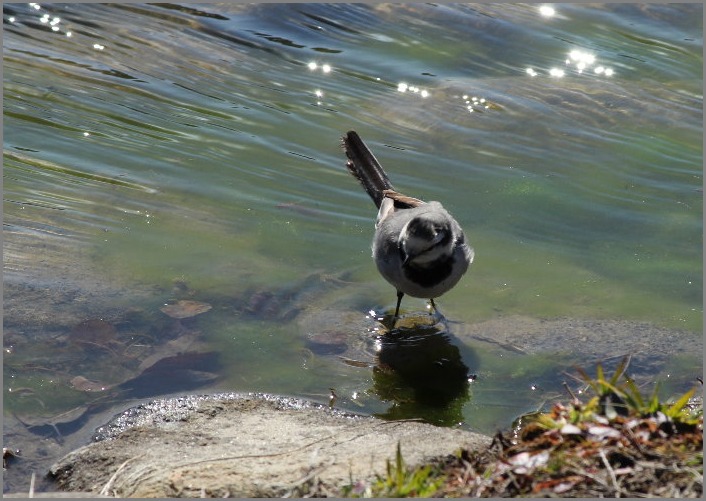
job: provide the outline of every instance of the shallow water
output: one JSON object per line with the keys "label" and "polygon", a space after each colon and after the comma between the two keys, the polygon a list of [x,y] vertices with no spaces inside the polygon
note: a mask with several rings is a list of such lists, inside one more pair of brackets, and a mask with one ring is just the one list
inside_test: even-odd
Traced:
{"label": "shallow water", "polygon": [[[396,395],[371,367],[344,364],[335,356],[312,353],[306,335],[352,316],[394,307],[395,291],[378,276],[368,252],[375,209],[345,167],[339,136],[353,128],[365,139],[402,193],[443,202],[466,230],[477,258],[459,286],[438,301],[453,333],[480,322],[515,316],[640,322],[702,336],[702,8],[701,4],[643,5],[554,5],[555,16],[542,16],[538,5],[361,5],[342,4],[62,5],[11,4],[4,6],[4,147],[5,413],[54,414],[94,399],[68,384],[77,375],[117,385],[140,373],[138,350],[199,331],[201,348],[218,352],[214,384],[165,384],[162,393],[199,390],[264,391],[327,400],[334,388],[340,406],[393,417],[418,417],[490,433],[554,396],[567,367],[550,353],[520,356],[486,344],[453,341],[470,372],[479,376],[449,410],[407,404],[412,397]],[[657,368],[673,379],[666,387],[683,389],[702,371],[701,358],[672,357]],[[207,302],[214,308],[175,327],[158,309],[179,298]],[[366,358],[366,339],[346,342],[354,360]],[[77,341],[87,320],[104,338]],[[424,311],[423,301],[405,298],[407,312]],[[640,339],[615,339],[621,349]],[[132,400],[112,395],[115,406]]]}

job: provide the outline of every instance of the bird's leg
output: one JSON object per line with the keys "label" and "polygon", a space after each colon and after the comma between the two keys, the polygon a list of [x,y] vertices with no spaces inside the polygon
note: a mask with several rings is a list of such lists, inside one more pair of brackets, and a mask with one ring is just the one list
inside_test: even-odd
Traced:
{"label": "bird's leg", "polygon": [[429,314],[434,316],[438,319],[446,319],[443,315],[439,310],[433,298],[430,298],[430,306],[431,306],[430,310],[431,310]]}
{"label": "bird's leg", "polygon": [[395,326],[399,316],[399,313],[402,297],[403,299],[404,293],[398,290],[397,293],[397,302],[395,311],[394,315],[391,320],[389,327],[386,326],[388,330],[389,331],[393,330]]}
{"label": "bird's leg", "polygon": [[430,309],[429,316],[434,315],[435,321],[441,321],[445,322],[447,321],[443,314],[440,312],[433,298],[430,298]]}
{"label": "bird's leg", "polygon": [[394,320],[396,321],[399,315],[399,311],[401,303],[401,301],[404,295],[404,293],[400,291],[397,291],[397,301],[396,308],[394,316]]}

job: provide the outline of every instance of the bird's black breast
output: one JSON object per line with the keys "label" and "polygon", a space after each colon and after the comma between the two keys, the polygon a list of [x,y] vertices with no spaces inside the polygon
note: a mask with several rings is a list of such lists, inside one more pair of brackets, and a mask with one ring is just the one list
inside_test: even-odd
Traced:
{"label": "bird's black breast", "polygon": [[426,267],[415,267],[408,264],[403,266],[403,272],[405,277],[410,281],[424,287],[434,287],[450,276],[452,272],[455,259],[452,254],[445,260],[436,262],[434,266]]}

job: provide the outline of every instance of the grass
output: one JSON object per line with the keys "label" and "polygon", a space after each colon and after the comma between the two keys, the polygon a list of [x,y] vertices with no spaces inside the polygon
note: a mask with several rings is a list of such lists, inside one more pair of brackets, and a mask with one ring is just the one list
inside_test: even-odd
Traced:
{"label": "grass", "polygon": [[440,474],[440,467],[430,464],[411,468],[406,465],[401,453],[400,444],[398,442],[395,461],[393,465],[389,459],[386,466],[386,476],[377,476],[376,480],[369,484],[361,482],[353,483],[352,478],[350,484],[342,489],[342,497],[375,497],[393,498],[410,497],[430,497],[440,489],[445,480],[444,474]]}

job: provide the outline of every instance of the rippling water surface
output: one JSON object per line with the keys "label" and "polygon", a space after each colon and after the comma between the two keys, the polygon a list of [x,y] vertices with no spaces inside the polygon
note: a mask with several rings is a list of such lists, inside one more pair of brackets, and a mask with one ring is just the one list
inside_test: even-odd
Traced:
{"label": "rippling water surface", "polygon": [[[4,5],[4,150],[5,414],[35,425],[32,436],[51,436],[50,428],[73,421],[55,416],[71,408],[81,416],[110,387],[110,403],[119,408],[141,396],[217,389],[282,393],[327,400],[333,390],[340,406],[390,417],[414,417],[491,432],[547,401],[565,378],[565,367],[548,353],[526,355],[456,340],[457,352],[476,378],[452,411],[410,406],[364,360],[375,348],[365,336],[365,312],[394,307],[395,291],[378,276],[369,255],[374,206],[345,169],[339,136],[353,128],[367,141],[400,191],[429,200],[440,199],[465,228],[477,258],[463,282],[438,301],[453,334],[480,323],[511,318],[633,322],[702,337],[702,5],[554,5],[553,16],[535,5],[191,4],[58,5],[10,4]],[[684,383],[701,373],[702,360],[676,356],[655,369]],[[191,376],[160,386],[168,376],[147,372],[146,355],[185,365]],[[169,318],[159,308],[180,299],[209,304],[211,310],[183,321]],[[605,357],[642,350],[640,335],[625,333]],[[423,311],[425,302],[407,297],[406,311]],[[211,359],[178,358],[185,353],[215,353]],[[81,386],[79,375],[99,387]]]}

